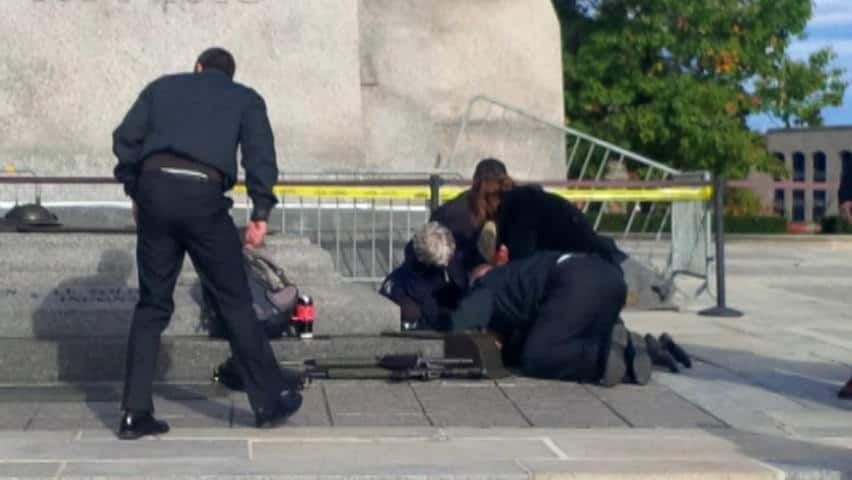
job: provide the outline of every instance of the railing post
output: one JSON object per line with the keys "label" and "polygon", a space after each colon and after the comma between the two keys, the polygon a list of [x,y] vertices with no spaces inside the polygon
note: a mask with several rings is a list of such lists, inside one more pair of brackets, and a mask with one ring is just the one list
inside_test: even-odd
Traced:
{"label": "railing post", "polygon": [[743,313],[735,309],[730,308],[726,305],[725,282],[724,225],[724,200],[725,180],[723,175],[717,174],[714,179],[714,205],[715,239],[716,253],[715,260],[716,266],[717,306],[700,311],[698,315],[718,317],[741,317]]}
{"label": "railing post", "polygon": [[440,189],[442,181],[440,175],[432,174],[429,178],[429,186],[430,190],[429,205],[430,212],[434,212],[438,208],[440,204]]}

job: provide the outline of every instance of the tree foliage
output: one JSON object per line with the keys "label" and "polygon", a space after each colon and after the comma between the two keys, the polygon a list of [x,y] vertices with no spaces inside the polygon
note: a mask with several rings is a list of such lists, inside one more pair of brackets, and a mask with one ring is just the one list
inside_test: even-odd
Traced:
{"label": "tree foliage", "polygon": [[762,137],[747,128],[746,117],[761,112],[775,115],[789,125],[821,125],[821,108],[840,104],[846,85],[842,80],[842,70],[830,68],[834,53],[825,50],[816,53],[804,62],[791,59],[787,51],[791,41],[801,35],[811,14],[811,0],[553,0],[562,24],[563,42],[566,121],[572,125],[682,169],[707,169],[733,176],[746,176],[751,169],[771,170],[775,164],[767,152]]}

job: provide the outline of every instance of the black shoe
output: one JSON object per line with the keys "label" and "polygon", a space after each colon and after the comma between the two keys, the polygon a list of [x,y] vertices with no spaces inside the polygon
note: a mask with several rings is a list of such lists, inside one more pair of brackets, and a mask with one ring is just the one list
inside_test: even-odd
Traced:
{"label": "black shoe", "polygon": [[683,364],[687,368],[691,368],[692,364],[690,356],[685,350],[675,343],[671,336],[664,332],[660,337],[660,345],[666,350],[679,362]]}
{"label": "black shoe", "polygon": [[137,413],[125,412],[121,420],[118,430],[117,437],[122,440],[133,440],[150,435],[161,435],[169,432],[169,426],[166,422],[155,419],[151,413]]}
{"label": "black shoe", "polygon": [[628,333],[623,324],[617,323],[611,332],[609,349],[606,357],[602,375],[600,381],[601,386],[612,387],[621,383],[627,374],[626,351],[629,341]]}
{"label": "black shoe", "polygon": [[655,365],[667,368],[673,373],[678,373],[681,372],[674,358],[668,351],[664,350],[656,338],[650,334],[645,335],[645,340],[648,350],[648,352],[654,365]]}
{"label": "black shoe", "polygon": [[270,412],[261,411],[255,412],[255,426],[258,428],[274,428],[282,424],[301,407],[303,399],[301,394],[295,390],[286,390],[281,393],[277,406]]}
{"label": "black shoe", "polygon": [[630,381],[639,385],[646,385],[651,379],[653,367],[651,358],[647,349],[646,343],[640,335],[629,331],[629,343],[626,352],[627,374]]}

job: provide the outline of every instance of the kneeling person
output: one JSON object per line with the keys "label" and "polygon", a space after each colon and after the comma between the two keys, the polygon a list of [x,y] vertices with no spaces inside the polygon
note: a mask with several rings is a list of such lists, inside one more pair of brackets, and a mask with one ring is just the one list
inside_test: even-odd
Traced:
{"label": "kneeling person", "polygon": [[576,254],[553,252],[537,252],[526,258],[495,267],[484,265],[475,270],[472,289],[451,317],[451,329],[458,330],[485,328],[492,330],[502,338],[523,338],[520,348],[519,362],[523,374],[534,377],[585,382],[597,381],[606,386],[614,386],[627,378],[641,385],[648,382],[651,372],[651,363],[646,355],[636,355],[625,327],[618,319],[625,302],[627,290],[620,268],[596,254]]}

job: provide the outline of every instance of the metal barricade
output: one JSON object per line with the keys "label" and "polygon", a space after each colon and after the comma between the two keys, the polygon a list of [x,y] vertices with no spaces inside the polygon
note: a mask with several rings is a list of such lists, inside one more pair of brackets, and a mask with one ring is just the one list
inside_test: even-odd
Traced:
{"label": "metal barricade", "polygon": [[467,169],[481,158],[528,159],[525,170],[509,172],[516,177],[556,180],[549,186],[588,186],[595,194],[578,194],[571,197],[589,217],[596,230],[615,236],[621,248],[643,263],[668,277],[684,274],[706,278],[709,270],[709,209],[710,187],[700,195],[680,197],[661,191],[644,199],[622,195],[619,189],[627,186],[640,189],[669,184],[707,184],[710,176],[705,172],[685,173],[580,131],[541,118],[525,110],[486,96],[477,96],[468,103],[452,152],[439,168],[460,170]]}

